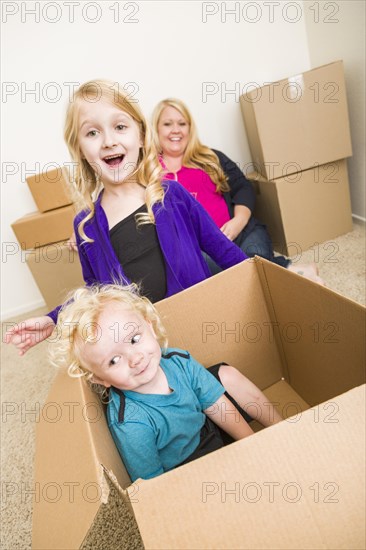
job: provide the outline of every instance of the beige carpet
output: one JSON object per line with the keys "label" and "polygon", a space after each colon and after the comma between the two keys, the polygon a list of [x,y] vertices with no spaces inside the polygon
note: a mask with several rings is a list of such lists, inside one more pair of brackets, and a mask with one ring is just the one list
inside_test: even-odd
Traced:
{"label": "beige carpet", "polygon": [[[1,345],[1,369],[2,411],[1,440],[2,498],[1,502],[2,514],[1,546],[2,550],[25,550],[31,548],[32,498],[33,482],[33,461],[35,449],[34,440],[35,427],[55,373],[53,369],[48,365],[45,352],[47,344],[41,343],[22,358],[17,355],[16,351],[12,346]],[[360,303],[365,305],[365,226],[356,223],[351,233],[322,244],[305,252],[297,259],[298,263],[314,262],[318,265],[320,273],[328,287]],[[36,310],[32,315],[42,314],[46,310]]]}

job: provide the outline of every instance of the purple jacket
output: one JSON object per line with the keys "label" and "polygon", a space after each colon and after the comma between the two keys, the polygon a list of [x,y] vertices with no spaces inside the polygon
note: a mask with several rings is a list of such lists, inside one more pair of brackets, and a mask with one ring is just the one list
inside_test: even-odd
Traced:
{"label": "purple jacket", "polygon": [[[248,258],[240,248],[229,240],[220,230],[206,211],[178,182],[171,180],[162,182],[165,191],[164,204],[157,203],[153,207],[158,238],[166,266],[167,289],[166,298],[212,276],[202,255],[201,250],[205,252],[224,270]],[[79,223],[88,213],[84,210],[74,218],[74,227],[85,284],[124,282],[129,285],[129,280],[125,275],[111,244],[107,218],[101,205],[102,191],[95,203],[95,216],[84,225],[85,232],[94,242],[82,242],[77,229]],[[48,314],[56,323],[59,307]]]}

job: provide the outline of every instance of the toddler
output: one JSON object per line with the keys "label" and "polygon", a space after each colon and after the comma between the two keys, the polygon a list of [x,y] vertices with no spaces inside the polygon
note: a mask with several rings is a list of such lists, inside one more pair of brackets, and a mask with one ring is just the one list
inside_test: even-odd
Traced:
{"label": "toddler", "polygon": [[[221,447],[223,443],[221,436],[222,430],[235,440],[250,436],[253,432],[243,417],[225,394],[225,390],[221,383],[191,356],[188,351],[167,347],[166,333],[158,314],[151,302],[138,294],[134,286],[124,287],[110,284],[78,289],[59,314],[57,329],[58,340],[50,346],[52,364],[66,366],[71,377],[83,376],[108,390],[107,416],[109,428],[131,480],[152,478]],[[240,379],[241,403],[256,403],[255,412],[250,414],[267,427],[282,419],[260,390],[245,377],[237,372]]]}

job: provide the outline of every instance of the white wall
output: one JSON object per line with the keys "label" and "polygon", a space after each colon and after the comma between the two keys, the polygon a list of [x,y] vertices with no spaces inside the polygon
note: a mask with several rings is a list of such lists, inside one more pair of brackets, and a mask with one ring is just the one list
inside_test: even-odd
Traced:
{"label": "white wall", "polygon": [[[18,250],[15,237],[10,227],[11,222],[36,208],[25,181],[25,176],[35,171],[44,170],[51,161],[60,165],[70,160],[62,137],[63,118],[70,87],[64,83],[79,83],[94,78],[108,78],[130,86],[146,115],[150,115],[157,101],[168,96],[180,97],[188,104],[196,120],[203,143],[221,149],[242,166],[251,160],[238,101],[240,93],[250,81],[259,85],[307,70],[311,68],[306,30],[305,17],[310,2],[182,2],[151,1],[145,2],[74,2],[74,22],[70,21],[70,8],[63,2],[9,2],[3,3],[3,97],[2,256],[2,318],[29,310],[43,302],[25,262],[24,254]],[[38,5],[39,21],[28,11]],[[215,95],[203,96],[208,82]],[[25,92],[38,86],[41,92],[35,96]],[[118,22],[114,22],[117,4],[120,9]],[[225,8],[238,10],[233,14],[226,13]],[[61,96],[53,101],[56,91]],[[18,7],[17,13],[7,14]]]}
{"label": "white wall", "polygon": [[353,214],[365,220],[366,216],[365,185],[365,151],[366,147],[365,138],[365,2],[357,0],[339,0],[335,2],[318,2],[313,4],[315,9],[308,9],[304,11],[307,30],[311,66],[315,67],[339,59],[344,59],[345,74],[353,151],[353,157],[348,160],[350,187]]}

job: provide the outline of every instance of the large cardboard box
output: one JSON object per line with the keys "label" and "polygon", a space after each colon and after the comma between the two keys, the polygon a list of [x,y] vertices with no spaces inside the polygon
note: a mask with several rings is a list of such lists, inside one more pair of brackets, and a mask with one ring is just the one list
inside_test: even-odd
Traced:
{"label": "large cardboard box", "polygon": [[74,206],[70,205],[43,213],[38,212],[30,213],[15,221],[11,226],[22,249],[24,250],[31,249],[66,240],[70,237],[73,231],[73,220],[76,212]]}
{"label": "large cardboard box", "polygon": [[306,250],[323,242],[334,238],[352,230],[352,217],[347,167],[347,161],[344,159],[284,177],[269,181],[257,173],[252,173],[246,176],[253,182],[256,193],[255,216],[262,222],[266,224],[276,251],[289,256],[300,255]]}
{"label": "large cardboard box", "polygon": [[242,263],[158,304],[158,308],[166,326],[171,345],[187,349],[207,367],[222,360],[237,367],[258,385],[288,420],[151,480],[138,480],[131,485],[107,427],[102,406],[85,382],[60,374],[52,388],[37,425],[35,482],[38,492],[35,498],[33,517],[33,549],[160,549],[284,549],[364,549],[365,488],[364,479],[364,421],[365,339],[365,308],[322,286],[259,258]]}
{"label": "large cardboard box", "polygon": [[63,303],[66,295],[70,290],[84,285],[81,266],[78,253],[70,250],[66,244],[62,242],[52,244],[29,251],[26,256],[26,261],[49,310],[53,310],[57,306]]}
{"label": "large cardboard box", "polygon": [[26,178],[28,185],[38,209],[40,212],[44,212],[65,206],[73,203],[69,178],[68,169],[59,167],[59,168],[31,176]]}
{"label": "large cardboard box", "polygon": [[342,61],[337,61],[252,90],[240,97],[240,102],[255,170],[268,179],[273,179],[351,156],[352,152],[344,73]]}

